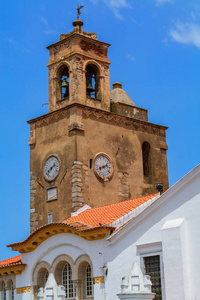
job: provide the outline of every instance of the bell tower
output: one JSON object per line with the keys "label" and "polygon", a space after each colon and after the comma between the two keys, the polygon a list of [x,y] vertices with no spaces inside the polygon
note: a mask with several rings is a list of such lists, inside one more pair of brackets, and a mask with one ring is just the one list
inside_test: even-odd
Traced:
{"label": "bell tower", "polygon": [[47,47],[50,55],[48,66],[49,72],[49,113],[28,121],[30,125],[30,216],[31,232],[41,226],[51,222],[61,222],[85,205],[92,207],[108,204],[154,193],[156,182],[162,183],[164,191],[168,188],[167,156],[166,152],[167,148],[165,132],[167,127],[148,122],[148,111],[135,105],[130,97],[122,88],[122,84],[118,82],[113,84],[113,88],[110,92],[109,66],[110,62],[107,56],[107,52],[110,45],[97,40],[97,35],[93,33],[88,33],[83,30],[83,22],[78,19],[73,22],[74,29],[69,34],[61,34],[58,42]]}
{"label": "bell tower", "polygon": [[109,111],[110,109],[110,100],[109,93],[110,89],[109,70],[109,66],[110,62],[107,57],[107,50],[110,45],[106,43],[98,41],[96,33],[87,33],[82,29],[83,23],[79,18],[73,22],[74,30],[68,34],[61,34],[58,42],[47,47],[51,56],[47,65],[49,69],[49,111],[51,112],[70,104],[74,103],[78,103]]}

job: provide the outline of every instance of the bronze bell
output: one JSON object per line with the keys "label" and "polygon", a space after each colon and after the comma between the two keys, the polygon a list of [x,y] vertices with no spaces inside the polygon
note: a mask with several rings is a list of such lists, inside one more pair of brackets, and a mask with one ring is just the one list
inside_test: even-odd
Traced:
{"label": "bronze bell", "polygon": [[65,77],[62,81],[62,90],[63,88],[62,98],[65,98],[69,96],[69,85]]}
{"label": "bronze bell", "polygon": [[88,95],[89,93],[89,95],[94,92],[95,92],[95,90],[92,85],[92,77],[89,77],[89,75],[86,79],[86,86],[87,84],[86,89]]}

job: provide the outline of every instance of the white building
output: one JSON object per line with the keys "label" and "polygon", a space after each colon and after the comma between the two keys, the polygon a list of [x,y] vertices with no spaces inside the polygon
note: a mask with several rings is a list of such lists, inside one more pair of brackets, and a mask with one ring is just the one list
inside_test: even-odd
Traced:
{"label": "white building", "polygon": [[[156,194],[91,209],[87,207],[62,223],[54,223],[43,226],[31,234],[25,241],[10,245],[13,250],[19,251],[21,255],[11,259],[0,262],[0,280],[1,300],[12,299],[20,300],[38,299],[51,299],[55,298],[76,299],[114,300],[121,299],[153,299],[154,295],[150,290],[150,282],[148,276],[143,277],[142,273],[152,275],[153,289],[157,294],[155,299],[176,300],[200,299],[200,286],[199,281],[200,271],[200,260],[198,259],[200,251],[200,238],[199,234],[200,220],[199,216],[200,206],[200,164],[162,195]],[[62,286],[66,288],[66,297],[64,290]]]}

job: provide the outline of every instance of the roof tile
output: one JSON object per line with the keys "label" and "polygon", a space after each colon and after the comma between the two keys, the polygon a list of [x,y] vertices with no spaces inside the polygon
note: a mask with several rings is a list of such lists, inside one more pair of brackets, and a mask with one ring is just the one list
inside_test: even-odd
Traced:
{"label": "roof tile", "polygon": [[63,221],[63,222],[71,225],[77,227],[75,228],[80,228],[96,227],[108,225],[136,208],[142,204],[153,198],[158,195],[157,193],[133,199],[119,202],[86,210],[82,212],[76,216],[71,217]]}
{"label": "roof tile", "polygon": [[7,260],[0,261],[0,266],[5,266],[20,262],[21,262],[21,255],[16,256],[11,258],[5,259]]}

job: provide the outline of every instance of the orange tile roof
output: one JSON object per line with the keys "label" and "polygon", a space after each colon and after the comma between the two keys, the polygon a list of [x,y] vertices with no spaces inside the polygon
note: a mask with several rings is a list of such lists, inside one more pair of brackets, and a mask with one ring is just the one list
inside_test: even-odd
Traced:
{"label": "orange tile roof", "polygon": [[133,199],[115,203],[86,210],[82,212],[76,216],[71,217],[63,221],[63,223],[65,223],[69,225],[74,226],[77,228],[87,228],[98,227],[102,225],[104,226],[109,224],[115,221],[129,212],[133,210],[142,204],[153,198],[159,194],[157,193]]}
{"label": "orange tile roof", "polygon": [[21,255],[19,255],[14,257],[1,261],[0,262],[0,267],[5,266],[6,266],[14,264],[21,262]]}

